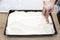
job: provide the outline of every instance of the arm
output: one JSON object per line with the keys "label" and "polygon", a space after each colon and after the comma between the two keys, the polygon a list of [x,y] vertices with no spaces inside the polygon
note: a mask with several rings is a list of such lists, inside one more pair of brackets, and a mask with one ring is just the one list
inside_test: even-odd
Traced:
{"label": "arm", "polygon": [[56,4],[58,0],[56,0],[55,3]]}
{"label": "arm", "polygon": [[52,3],[56,4],[58,0],[51,0]]}

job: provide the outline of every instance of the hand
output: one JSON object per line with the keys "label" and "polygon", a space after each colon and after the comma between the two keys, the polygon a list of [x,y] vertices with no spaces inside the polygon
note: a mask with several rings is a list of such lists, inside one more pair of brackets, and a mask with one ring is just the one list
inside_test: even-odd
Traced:
{"label": "hand", "polygon": [[43,14],[45,17],[47,22],[49,23],[48,17],[51,12],[52,11],[54,7],[54,3],[50,2],[45,2],[45,3],[43,7]]}

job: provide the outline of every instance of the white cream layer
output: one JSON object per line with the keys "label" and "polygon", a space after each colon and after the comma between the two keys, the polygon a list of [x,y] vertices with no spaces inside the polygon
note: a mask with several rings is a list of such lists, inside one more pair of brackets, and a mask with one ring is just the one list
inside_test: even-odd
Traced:
{"label": "white cream layer", "polygon": [[11,13],[8,18],[8,22],[6,30],[6,34],[9,35],[34,35],[35,34],[39,35],[46,34],[54,34],[55,33],[54,29],[50,15],[49,17],[49,23],[47,23],[45,18],[42,13],[43,12],[25,12],[21,11],[21,12],[16,11],[12,13]]}

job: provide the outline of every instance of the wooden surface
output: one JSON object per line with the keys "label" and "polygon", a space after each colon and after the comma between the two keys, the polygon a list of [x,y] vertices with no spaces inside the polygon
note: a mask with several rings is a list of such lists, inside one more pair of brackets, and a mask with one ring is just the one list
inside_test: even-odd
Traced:
{"label": "wooden surface", "polygon": [[53,18],[55,23],[58,34],[53,36],[45,36],[33,37],[9,37],[4,35],[4,31],[7,18],[8,14],[7,13],[5,14],[1,12],[0,13],[0,40],[60,40],[60,29],[59,25],[56,14],[52,13]]}

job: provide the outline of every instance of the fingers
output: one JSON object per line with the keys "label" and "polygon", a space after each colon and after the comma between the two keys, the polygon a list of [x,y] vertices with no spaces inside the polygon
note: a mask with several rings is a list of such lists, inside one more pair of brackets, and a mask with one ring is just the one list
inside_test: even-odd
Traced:
{"label": "fingers", "polygon": [[49,22],[49,18],[48,20],[49,13],[48,9],[46,12],[46,16],[45,17],[48,24]]}
{"label": "fingers", "polygon": [[47,23],[49,23],[49,18],[48,20],[49,15],[52,11],[52,9],[48,10],[47,9],[45,14],[46,14],[45,18],[46,18]]}
{"label": "fingers", "polygon": [[49,23],[49,21],[48,17],[51,12],[51,8],[50,10],[43,8],[43,12],[42,12],[44,16],[46,19],[47,23]]}

